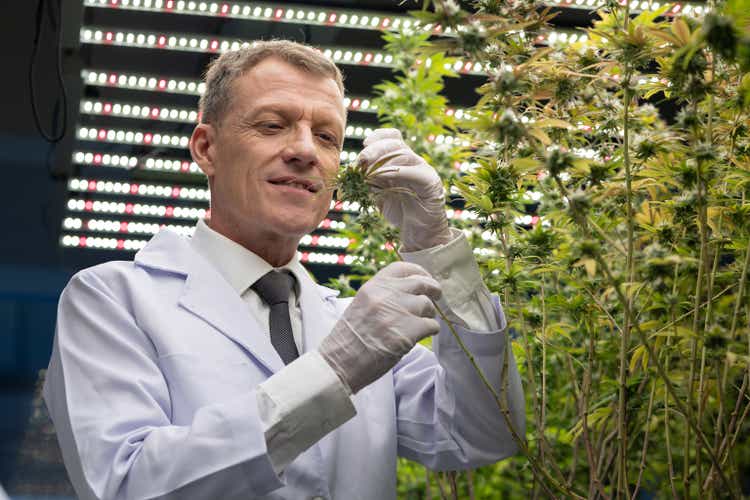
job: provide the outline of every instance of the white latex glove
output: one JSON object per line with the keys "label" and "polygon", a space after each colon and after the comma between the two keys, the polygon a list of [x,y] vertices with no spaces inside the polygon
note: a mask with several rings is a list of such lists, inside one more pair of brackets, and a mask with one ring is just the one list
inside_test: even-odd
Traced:
{"label": "white latex glove", "polygon": [[[433,247],[451,241],[451,236],[445,211],[445,199],[443,185],[436,171],[404,143],[400,130],[389,128],[375,130],[363,141],[364,147],[358,157],[358,162],[367,166],[386,160],[371,184],[380,192],[379,203],[382,213],[389,222],[400,229],[400,235],[404,251],[409,252]],[[402,192],[388,188],[405,188],[409,192]]]}
{"label": "white latex glove", "polygon": [[395,262],[382,269],[362,287],[331,332],[320,344],[318,351],[343,381],[354,393],[378,379],[389,370],[421,339],[439,332],[439,324],[434,318],[436,311],[431,299],[436,301],[441,295],[440,285],[419,265],[403,262]]}

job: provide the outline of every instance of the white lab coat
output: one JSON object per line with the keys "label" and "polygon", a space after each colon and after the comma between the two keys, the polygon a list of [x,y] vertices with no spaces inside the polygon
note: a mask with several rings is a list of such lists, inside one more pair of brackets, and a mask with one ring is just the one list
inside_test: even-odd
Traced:
{"label": "white lab coat", "polygon": [[[352,398],[358,414],[319,441],[290,464],[279,478],[272,468],[258,414],[255,387],[284,366],[266,335],[262,334],[244,302],[215,269],[180,236],[163,230],[129,262],[111,262],[79,272],[71,281],[60,298],[55,342],[43,394],[54,422],[69,475],[80,497],[115,499],[176,498],[185,499],[280,498],[395,499],[397,454],[419,461],[434,469],[460,469],[492,463],[514,453],[517,449],[495,405],[445,327],[434,343],[441,365],[432,352],[418,345],[390,372]],[[318,285],[307,276],[299,282],[305,350],[314,349],[329,332],[350,301],[336,298],[337,292]],[[499,381],[506,336],[502,331],[481,334],[458,329],[491,381]],[[509,399],[516,425],[523,436],[524,400],[514,360],[510,366]],[[496,301],[498,324],[506,325],[499,305]]]}

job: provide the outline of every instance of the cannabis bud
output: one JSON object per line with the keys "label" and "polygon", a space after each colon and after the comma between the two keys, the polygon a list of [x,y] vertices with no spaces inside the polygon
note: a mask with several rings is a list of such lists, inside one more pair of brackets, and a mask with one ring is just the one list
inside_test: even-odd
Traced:
{"label": "cannabis bud", "polygon": [[708,43],[714,51],[728,60],[732,61],[736,58],[738,38],[737,32],[731,19],[725,16],[710,13],[705,16],[703,23],[703,33]]}

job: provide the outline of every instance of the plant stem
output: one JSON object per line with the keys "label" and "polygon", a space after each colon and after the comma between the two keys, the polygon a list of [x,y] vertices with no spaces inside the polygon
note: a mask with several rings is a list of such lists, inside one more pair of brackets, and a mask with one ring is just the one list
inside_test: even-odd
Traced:
{"label": "plant stem", "polygon": [[[624,326],[621,339],[619,359],[620,363],[618,381],[619,385],[618,424],[618,444],[619,448],[618,457],[619,478],[618,487],[618,499],[621,491],[627,498],[628,485],[627,466],[627,451],[628,443],[626,407],[627,403],[628,352],[630,341],[630,333],[632,320],[633,294],[628,294],[624,307]],[[626,67],[623,85],[624,114],[623,123],[623,156],[625,180],[627,243],[626,264],[628,283],[634,283],[634,220],[633,213],[632,168],[629,149],[631,85],[632,71]],[[625,2],[625,30],[627,31],[629,19],[629,2]]]}
{"label": "plant stem", "polygon": [[642,448],[640,465],[637,480],[630,500],[636,500],[639,490],[646,464],[646,457],[648,448],[649,440],[650,422],[652,414],[654,397],[655,395],[656,384],[655,381],[652,385],[646,417],[645,423],[644,440]]}
{"label": "plant stem", "polygon": [[[695,336],[691,342],[690,363],[690,371],[688,385],[688,401],[686,419],[693,421],[694,396],[695,388],[695,376],[700,338],[702,334],[700,327],[700,310],[699,305],[702,297],[703,283],[707,250],[704,201],[704,188],[701,162],[698,162],[696,167],[697,185],[697,194],[696,207],[698,214],[698,227],[700,239],[700,249],[697,275],[695,289],[692,330]],[[684,444],[685,452],[683,468],[683,481],[688,497],[689,495],[689,465],[691,429],[687,427]],[[692,105],[693,114],[697,115],[697,103],[695,100]],[[696,462],[700,463],[700,452],[696,448]]]}
{"label": "plant stem", "polygon": [[[540,339],[541,340],[542,356],[541,379],[541,408],[539,422],[540,429],[539,431],[540,435],[545,436],[546,409],[547,399],[547,386],[546,381],[547,361],[546,338],[547,334],[546,329],[545,290],[543,276],[540,289],[540,295],[542,311],[542,327]],[[545,440],[540,441],[541,461],[543,465],[545,462]]]}
{"label": "plant stem", "polygon": [[[683,414],[687,414],[687,409],[679,398],[670,378],[659,361],[653,347],[646,336],[637,323],[634,323],[633,327],[639,337],[640,342],[645,346],[649,354],[649,358],[653,360],[658,373],[665,383],[667,390],[674,399],[676,405]],[[687,423],[697,435],[699,440],[700,445],[704,448],[714,464],[723,482],[728,489],[728,493],[733,497],[737,497],[731,485],[723,471],[716,456],[713,452],[707,439],[695,421],[691,419],[687,419]],[[626,303],[624,294],[617,283],[612,276],[607,264],[600,255],[597,255],[597,261],[622,303]]]}
{"label": "plant stem", "polygon": [[[446,325],[459,346],[466,356],[485,387],[488,389],[500,411],[510,433],[520,450],[528,460],[535,477],[540,477],[546,480],[539,483],[551,497],[555,497],[549,486],[550,485],[566,496],[580,500],[586,500],[583,496],[579,495],[551,476],[548,471],[538,465],[526,446],[525,439],[521,437],[510,416],[510,412],[507,405],[507,400],[502,400],[477,363],[473,355],[468,349],[456,331],[452,321],[446,315],[437,303],[432,301],[437,313]],[[505,389],[507,382],[511,342],[506,330],[505,358],[503,364],[502,378],[504,386],[501,390]],[[396,252],[398,259],[404,261],[400,254]]]}

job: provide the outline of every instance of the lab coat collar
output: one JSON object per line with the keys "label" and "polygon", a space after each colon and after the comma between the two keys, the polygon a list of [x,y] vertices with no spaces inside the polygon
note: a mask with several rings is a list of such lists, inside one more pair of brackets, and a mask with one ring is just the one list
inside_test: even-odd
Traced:
{"label": "lab coat collar", "polygon": [[[251,331],[261,331],[260,325],[248,312],[248,308],[239,295],[214,267],[192,247],[187,239],[169,230],[162,230],[150,240],[148,244],[135,255],[135,264],[142,267],[185,276],[185,285],[179,301],[181,306],[206,321],[243,348],[272,374],[285,366],[266,335],[252,335]],[[305,350],[314,349],[333,326],[336,319],[333,298],[337,295],[336,291],[315,284],[307,272],[303,268],[294,273],[299,280]]]}

